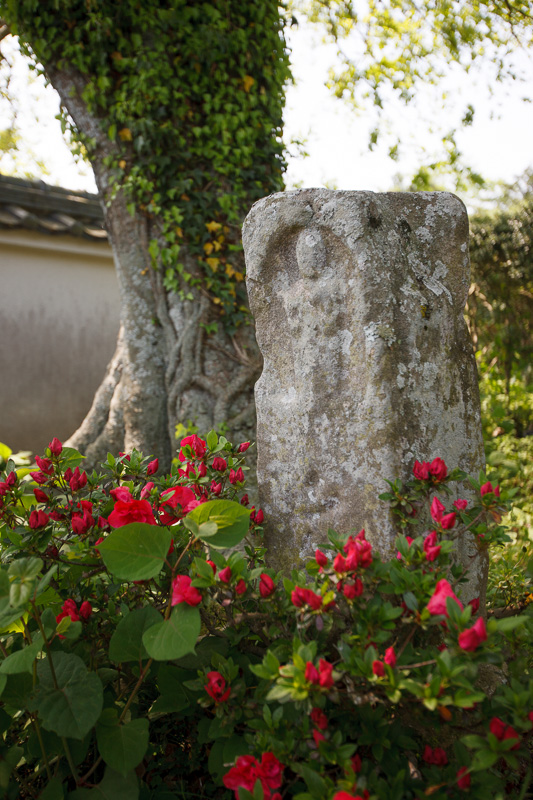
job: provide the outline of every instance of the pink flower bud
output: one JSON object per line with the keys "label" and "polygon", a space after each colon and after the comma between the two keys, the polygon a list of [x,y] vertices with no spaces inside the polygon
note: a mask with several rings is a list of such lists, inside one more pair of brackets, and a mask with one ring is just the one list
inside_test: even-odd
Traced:
{"label": "pink flower bud", "polygon": [[155,485],[154,482],[150,481],[145,484],[145,485],[141,491],[140,495],[140,499],[143,500],[147,498],[150,494]]}
{"label": "pink flower bud", "polygon": [[270,596],[275,590],[275,584],[272,578],[266,573],[262,573],[260,577],[259,586],[259,590],[261,597],[266,598]]}
{"label": "pink flower bud", "polygon": [[214,575],[216,574],[217,568],[214,562],[210,560],[207,560],[207,563],[210,565]]}
{"label": "pink flower bud", "polygon": [[90,616],[92,615],[93,611],[91,603],[88,601],[83,601],[80,606],[78,613],[82,620],[87,621]]}
{"label": "pink flower bud", "polygon": [[262,524],[264,520],[264,516],[263,512],[260,508],[255,514],[255,520],[254,520],[257,525],[261,525]]}
{"label": "pink flower bud", "polygon": [[250,442],[245,442],[243,443],[242,443],[238,446],[237,451],[239,453],[244,453],[249,448],[250,444]]}
{"label": "pink flower bud", "polygon": [[217,456],[213,460],[212,467],[214,470],[224,472],[227,468],[227,463],[225,459]]}
{"label": "pink flower bud", "polygon": [[37,501],[42,503],[46,503],[50,500],[47,494],[39,488],[35,487],[33,491],[35,497]]}
{"label": "pink flower bud", "polygon": [[222,485],[221,483],[217,483],[214,481],[212,481],[211,486],[211,491],[214,495],[218,496],[221,493],[222,489]]}
{"label": "pink flower bud", "polygon": [[62,451],[63,447],[61,442],[55,436],[48,446],[51,452],[52,456],[56,457],[60,455]]}
{"label": "pink flower bud", "polygon": [[372,664],[372,670],[373,674],[377,677],[384,677],[385,673],[385,670],[384,665],[381,661],[377,660],[374,660]]}
{"label": "pink flower bud", "polygon": [[320,567],[325,567],[328,563],[328,559],[326,555],[320,550],[316,548],[315,554],[315,558],[316,562]]}
{"label": "pink flower bud", "polygon": [[315,684],[319,684],[319,674],[317,669],[309,660],[306,664],[305,673],[305,680],[311,683]]}
{"label": "pink flower bud", "polygon": [[240,504],[244,506],[248,505],[249,501],[249,499],[248,494],[244,494],[240,501]]}
{"label": "pink flower bud", "polygon": [[153,460],[147,465],[147,475],[149,476],[153,475],[158,472],[159,466],[159,462],[157,458]]}
{"label": "pink flower bud", "polygon": [[34,530],[41,528],[47,525],[49,520],[49,516],[42,510],[33,510],[30,515],[29,520],[29,527]]}
{"label": "pink flower bud", "polygon": [[235,591],[237,595],[241,595],[246,592],[247,588],[246,581],[245,583],[244,579],[240,579],[237,583],[235,587]]}
{"label": "pink flower bud", "polygon": [[232,575],[231,568],[227,566],[218,572],[218,577],[221,582],[226,584],[230,582],[231,578],[231,573]]}
{"label": "pink flower bud", "polygon": [[394,647],[391,646],[385,651],[384,662],[393,668],[396,666],[396,656],[395,652]]}
{"label": "pink flower bud", "polygon": [[201,462],[198,467],[197,472],[197,473],[199,477],[204,477],[207,473],[207,468],[205,463]]}

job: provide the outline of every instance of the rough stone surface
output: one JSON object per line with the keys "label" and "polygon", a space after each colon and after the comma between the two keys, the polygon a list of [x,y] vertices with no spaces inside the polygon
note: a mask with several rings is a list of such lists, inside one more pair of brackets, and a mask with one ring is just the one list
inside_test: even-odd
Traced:
{"label": "rough stone surface", "polygon": [[[266,539],[272,564],[287,570],[311,556],[329,527],[344,532],[366,528],[368,538],[384,554],[391,554],[396,533],[386,506],[376,496],[387,489],[383,478],[410,477],[413,462],[442,457],[450,467],[458,466],[473,474],[485,465],[475,361],[463,314],[469,285],[468,218],[460,199],[448,193],[403,193],[341,192],[319,189],[274,194],[254,204],[244,224],[243,233],[250,304],[256,323],[257,340],[264,357],[264,370],[256,386],[259,499],[267,517]],[[471,565],[472,542],[462,542],[461,561]],[[477,564],[478,577],[485,571]]]}

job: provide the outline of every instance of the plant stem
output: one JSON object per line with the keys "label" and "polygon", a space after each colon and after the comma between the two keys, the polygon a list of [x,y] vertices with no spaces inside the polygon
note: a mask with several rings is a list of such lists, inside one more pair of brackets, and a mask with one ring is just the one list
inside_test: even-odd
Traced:
{"label": "plant stem", "polygon": [[32,716],[31,718],[31,723],[37,736],[41,750],[46,771],[49,782],[52,778],[52,774],[50,769],[50,765],[48,759],[44,745],[41,732],[40,727],[36,718]]}
{"label": "plant stem", "polygon": [[125,716],[131,705],[142,684],[142,683],[148,672],[150,667],[153,662],[153,658],[150,658],[140,674],[136,684],[118,720],[119,725],[123,721]]}

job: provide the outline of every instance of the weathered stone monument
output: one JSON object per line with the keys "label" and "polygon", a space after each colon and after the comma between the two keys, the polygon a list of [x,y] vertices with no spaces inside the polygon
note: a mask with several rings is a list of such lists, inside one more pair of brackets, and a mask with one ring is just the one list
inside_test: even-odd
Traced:
{"label": "weathered stone monument", "polygon": [[[250,305],[256,321],[257,340],[264,356],[264,369],[256,387],[259,494],[267,518],[266,539],[272,564],[287,570],[311,556],[329,527],[344,532],[365,528],[369,539],[382,554],[391,554],[396,533],[386,505],[377,498],[387,488],[383,478],[410,477],[414,459],[429,461],[440,455],[449,466],[475,473],[485,465],[474,355],[463,315],[469,285],[468,218],[462,202],[449,193],[404,193],[340,192],[320,189],[281,193],[263,199],[252,207],[243,228]],[[472,543],[462,542],[461,561],[471,564]]]}

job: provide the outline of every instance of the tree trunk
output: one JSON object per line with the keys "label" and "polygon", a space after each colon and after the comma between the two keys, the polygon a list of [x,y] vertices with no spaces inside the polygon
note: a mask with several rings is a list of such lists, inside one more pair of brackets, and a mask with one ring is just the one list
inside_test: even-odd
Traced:
{"label": "tree trunk", "polygon": [[[83,82],[80,75],[73,71],[48,68],[46,72],[79,131],[92,140],[91,155],[97,184],[104,203],[105,222],[114,254],[121,299],[121,324],[117,348],[88,415],[67,443],[85,453],[90,466],[104,459],[107,453],[136,448],[148,456],[158,456],[162,469],[168,469],[174,450],[176,424],[196,425],[202,434],[213,427],[225,430],[234,441],[247,440],[253,436],[255,425],[253,385],[261,370],[261,359],[250,326],[233,338],[222,332],[207,335],[205,327],[212,319],[212,305],[201,289],[192,289],[193,300],[185,300],[164,288],[162,271],[153,268],[148,245],[158,234],[155,221],[137,209],[131,214],[122,191],[113,193],[111,176],[105,165],[114,153],[114,145],[103,131],[99,119],[89,113],[82,99]],[[180,258],[193,272],[192,258],[180,252]]]}

